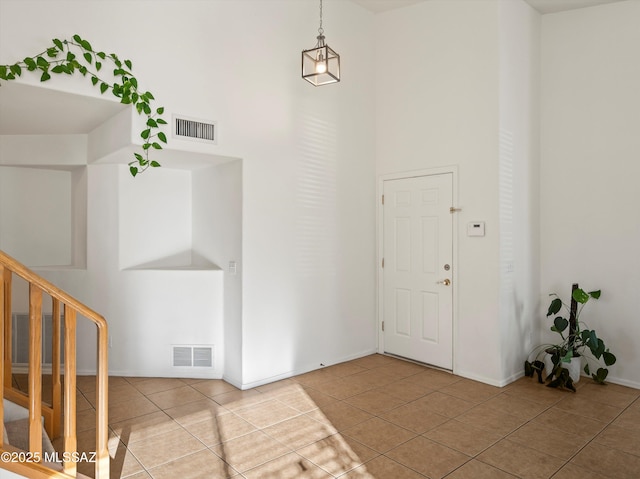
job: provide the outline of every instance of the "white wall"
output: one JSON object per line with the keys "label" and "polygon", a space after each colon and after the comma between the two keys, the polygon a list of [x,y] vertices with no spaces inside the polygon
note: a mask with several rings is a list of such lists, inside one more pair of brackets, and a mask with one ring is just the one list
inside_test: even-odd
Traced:
{"label": "white wall", "polygon": [[[214,167],[200,169],[193,173],[193,254],[203,258],[207,258],[223,270],[224,278],[223,296],[224,312],[223,342],[224,348],[224,378],[229,382],[236,385],[242,385],[242,215],[242,160],[227,162]],[[235,274],[231,270],[229,262],[235,262],[236,268]]]}
{"label": "white wall", "polygon": [[541,182],[541,293],[556,292],[568,299],[572,283],[577,282],[586,289],[602,289],[602,298],[584,310],[582,319],[599,333],[618,358],[618,363],[610,368],[610,380],[640,388],[640,324],[637,320],[640,302],[637,292],[640,287],[640,255],[636,252],[640,239],[640,217],[637,210],[640,199],[638,153],[640,149],[640,89],[640,28],[640,1],[627,1],[609,5],[543,16],[542,25],[542,103]]}
{"label": "white wall", "polygon": [[[112,51],[132,60],[140,84],[152,91],[167,113],[219,121],[220,144],[207,152],[242,159],[242,264],[242,321],[241,336],[242,365],[233,373],[238,384],[246,387],[375,351],[375,205],[373,48],[373,17],[352,2],[326,2],[324,24],[328,42],[344,58],[342,83],[317,89],[300,79],[300,51],[315,44],[318,16],[316,1],[127,1],[125,14],[110,1],[0,1],[0,63],[7,63],[39,50],[54,37],[68,37],[77,32],[89,39],[95,48]],[[143,271],[113,272],[113,265],[119,265],[118,238],[126,239],[129,232],[120,232],[118,193],[127,172],[110,165],[90,165],[88,178],[88,270],[93,270],[90,281],[81,282],[53,271],[49,274],[108,317],[114,337],[111,368],[113,373],[159,374],[153,363],[164,356],[163,348],[172,331],[168,321],[155,321],[156,301],[165,291],[161,286],[165,273]],[[56,79],[51,87],[96,95],[88,86]],[[196,295],[206,303],[207,293],[196,288],[180,290],[185,305]],[[219,318],[204,333],[218,344],[222,330]],[[159,336],[144,338],[139,326],[157,327]],[[215,305],[208,304],[207,317],[216,317]],[[148,342],[157,342],[157,348],[145,348]],[[201,325],[190,328],[196,337]],[[116,295],[128,291],[124,301]]]}
{"label": "white wall", "polygon": [[500,138],[499,161],[500,256],[500,319],[501,351],[500,356],[503,381],[510,382],[521,376],[523,371],[523,363],[528,352],[540,342],[538,323],[539,283],[540,256],[539,251],[539,164],[540,36],[541,16],[526,3],[519,1],[500,2],[500,119],[499,126]]}
{"label": "white wall", "polygon": [[[498,43],[499,11],[497,2],[458,1],[454,2],[434,0],[376,15],[377,107],[376,152],[378,175],[457,164],[459,171],[459,205],[462,211],[456,215],[460,233],[457,239],[459,264],[455,265],[458,297],[454,309],[454,373],[498,385],[504,379],[500,356],[501,338],[496,333],[499,329],[499,294],[500,278],[498,184],[499,52]],[[486,221],[486,237],[466,237],[466,224],[472,221]]]}

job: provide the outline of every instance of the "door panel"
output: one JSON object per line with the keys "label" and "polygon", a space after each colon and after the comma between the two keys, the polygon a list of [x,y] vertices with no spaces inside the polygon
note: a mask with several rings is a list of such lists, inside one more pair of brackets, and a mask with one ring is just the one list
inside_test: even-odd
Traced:
{"label": "door panel", "polygon": [[383,295],[384,351],[447,369],[452,369],[453,358],[452,317],[453,290],[450,284],[444,284],[445,279],[451,279],[452,269],[445,270],[445,265],[452,267],[453,223],[449,209],[453,204],[452,173],[383,181],[383,187],[385,200],[383,208],[383,251],[385,262],[383,272]]}

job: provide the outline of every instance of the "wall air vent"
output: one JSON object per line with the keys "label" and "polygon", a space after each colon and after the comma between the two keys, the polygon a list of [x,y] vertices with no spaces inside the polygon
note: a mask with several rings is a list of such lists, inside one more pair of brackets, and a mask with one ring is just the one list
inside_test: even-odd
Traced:
{"label": "wall air vent", "polygon": [[211,144],[217,144],[217,138],[218,134],[217,129],[217,122],[193,119],[182,116],[177,116],[173,115],[173,137],[177,139],[197,141],[205,142]]}
{"label": "wall air vent", "polygon": [[175,367],[213,367],[213,346],[181,346],[172,346],[172,365]]}

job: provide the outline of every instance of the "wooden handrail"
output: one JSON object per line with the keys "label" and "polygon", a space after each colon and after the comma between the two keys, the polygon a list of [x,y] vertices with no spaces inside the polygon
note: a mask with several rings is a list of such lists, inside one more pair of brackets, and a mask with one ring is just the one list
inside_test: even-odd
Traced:
{"label": "wooden handrail", "polygon": [[[57,477],[72,478],[77,476],[76,463],[72,461],[77,451],[76,420],[76,324],[78,314],[93,322],[97,329],[96,414],[96,448],[95,479],[109,479],[108,422],[108,336],[106,319],[11,257],[0,251],[0,342],[4,350],[2,356],[3,364],[0,369],[0,438],[4,428],[4,410],[1,399],[6,398],[29,408],[29,452],[34,457],[44,458],[42,451],[42,419],[44,415],[46,429],[53,438],[59,436],[61,427],[64,437],[62,471],[58,466],[41,462],[0,462],[0,467],[28,477]],[[11,357],[12,277],[13,273],[29,283],[29,364],[28,395],[13,389]],[[53,335],[52,360],[52,405],[48,406],[42,402],[42,300],[44,292],[52,298]],[[61,354],[63,350],[65,355],[64,370],[64,394],[62,394],[61,367]],[[64,308],[64,345],[61,349],[61,307]],[[17,451],[12,446],[1,443],[0,451]]]}

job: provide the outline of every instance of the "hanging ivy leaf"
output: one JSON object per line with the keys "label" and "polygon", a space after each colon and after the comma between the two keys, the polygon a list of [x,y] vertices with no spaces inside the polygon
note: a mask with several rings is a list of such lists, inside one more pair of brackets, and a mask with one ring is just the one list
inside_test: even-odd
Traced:
{"label": "hanging ivy leaf", "polygon": [[[139,82],[131,71],[133,67],[131,59],[121,60],[115,53],[107,54],[101,51],[95,51],[89,41],[74,33],[71,40],[54,38],[51,45],[40,54],[26,57],[22,61],[9,65],[0,65],[0,80],[14,80],[22,75],[23,69],[30,71],[41,70],[40,82],[50,80],[52,74],[62,74],[71,75],[77,70],[81,75],[89,77],[93,86],[97,86],[102,94],[110,90],[124,104],[134,104],[137,112],[147,116],[146,127],[140,134],[143,139],[142,154],[134,153],[135,160],[129,163],[130,172],[134,177],[150,166],[159,168],[160,164],[156,161],[150,161],[148,157],[150,149],[162,149],[161,144],[151,139],[157,137],[160,142],[167,143],[167,136],[161,131],[157,131],[161,125],[168,124],[161,116],[164,112],[164,107],[155,108],[156,114],[152,115],[151,102],[156,99],[150,91],[139,92]],[[115,80],[111,82],[100,77],[98,73],[103,69],[103,62],[111,61],[114,67],[112,71]]]}

